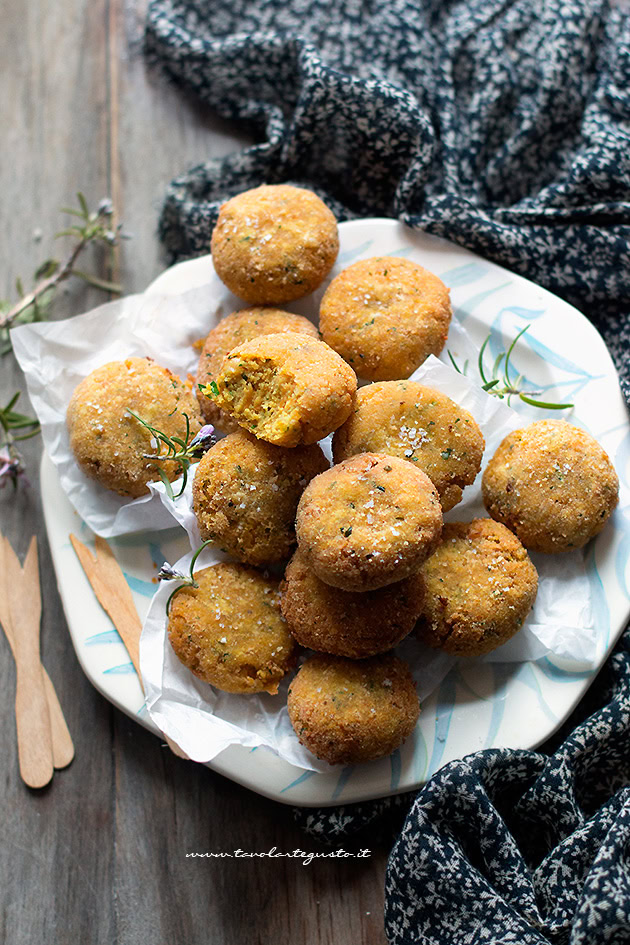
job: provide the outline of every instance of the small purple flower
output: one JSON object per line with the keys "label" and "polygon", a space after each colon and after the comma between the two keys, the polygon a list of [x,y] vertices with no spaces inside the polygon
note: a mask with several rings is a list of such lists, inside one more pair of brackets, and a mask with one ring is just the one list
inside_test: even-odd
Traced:
{"label": "small purple flower", "polygon": [[111,216],[113,213],[113,203],[110,197],[104,197],[99,203],[97,209],[97,214],[105,216]]}
{"label": "small purple flower", "polygon": [[168,562],[164,562],[158,573],[158,580],[162,581],[177,580],[186,580],[188,576],[174,569]]}
{"label": "small purple flower", "polygon": [[17,487],[19,478],[24,476],[24,469],[19,458],[13,458],[5,454],[0,456],[0,488],[2,488],[10,481],[16,489]]}
{"label": "small purple flower", "polygon": [[201,455],[206,452],[209,448],[215,444],[216,440],[214,433],[214,425],[208,424],[203,426],[190,443],[187,450],[192,455]]}

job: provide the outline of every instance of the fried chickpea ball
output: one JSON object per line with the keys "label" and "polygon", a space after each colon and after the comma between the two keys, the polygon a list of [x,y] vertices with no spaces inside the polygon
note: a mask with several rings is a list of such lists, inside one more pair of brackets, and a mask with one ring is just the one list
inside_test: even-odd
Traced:
{"label": "fried chickpea ball", "polygon": [[619,480],[609,457],[593,437],[564,420],[541,420],[510,433],[502,442],[485,469],[482,480],[483,501],[490,515],[511,529],[526,547],[532,550],[549,553],[569,551],[583,546],[601,531],[618,502]]}
{"label": "fried chickpea ball", "polygon": [[471,414],[442,393],[409,380],[369,384],[358,391],[353,412],[343,426],[334,433],[333,454],[336,464],[361,452],[384,453],[408,460],[428,475],[438,491],[443,511],[448,511],[461,500],[463,487],[472,483],[480,470],[485,443],[482,433]]}
{"label": "fried chickpea ball", "polygon": [[239,564],[223,563],[197,571],[194,576],[199,587],[183,586],[172,599],[169,611],[168,636],[176,656],[195,676],[223,691],[236,693],[277,692],[279,682],[295,663],[296,647],[280,613],[278,584],[252,569]]}
{"label": "fried chickpea ball", "polygon": [[[149,492],[147,482],[160,480],[158,468],[145,454],[158,454],[158,445],[152,435],[128,410],[133,411],[147,423],[168,435],[184,438],[186,431],[186,420],[184,415],[188,415],[191,434],[196,434],[201,428],[199,409],[190,384],[147,358],[132,357],[122,361],[109,362],[89,374],[76,388],[69,403],[66,418],[71,448],[82,471],[105,487],[124,496],[139,497]],[[181,469],[177,463],[160,461],[159,466],[171,481],[179,476]]]}
{"label": "fried chickpea ball", "polygon": [[339,427],[348,418],[353,406],[357,383],[355,373],[332,349],[322,342],[297,333],[285,333],[262,336],[240,345],[227,356],[217,377],[206,390],[217,406],[257,437],[279,446],[291,447],[315,443]]}
{"label": "fried chickpea ball", "polygon": [[418,570],[405,579],[376,590],[363,593],[348,592],[334,588],[320,580],[311,569],[302,553],[298,548],[287,566],[282,587],[281,610],[291,633],[300,645],[319,651],[360,660],[390,650],[411,632],[421,611],[424,600],[424,579]]}
{"label": "fried chickpea ball", "polygon": [[476,519],[469,523],[445,523],[441,544],[422,568],[426,583],[426,600],[417,630],[418,638],[428,645],[459,656],[477,656],[490,652],[509,640],[521,627],[536,598],[538,582],[537,572],[519,539],[504,526],[490,519]]}
{"label": "fried chickpea ball", "polygon": [[323,339],[351,364],[360,378],[374,381],[407,378],[431,354],[439,355],[446,340],[452,314],[448,290],[439,278],[412,261],[397,257],[384,256],[360,261],[343,270],[332,282],[323,297],[320,309],[320,331]]}
{"label": "fried chickpea ball", "polygon": [[226,286],[235,294],[250,304],[280,304],[303,297],[317,288],[333,266],[339,250],[337,223],[333,214],[317,195],[308,190],[288,185],[265,185],[242,193],[229,200],[221,207],[211,241],[211,250],[215,270]]}
{"label": "fried chickpea ball", "polygon": [[198,464],[193,483],[193,507],[202,540],[211,540],[240,561],[254,565],[264,565],[287,559],[296,541],[294,524],[299,499],[306,485],[329,465],[319,446],[313,445],[289,450],[269,444],[241,430],[225,437],[207,451]]}
{"label": "fried chickpea ball", "polygon": [[296,529],[299,548],[316,575],[327,584],[349,591],[370,591],[409,577],[433,551],[438,544],[442,526],[442,513],[436,489],[425,474],[406,461],[382,454],[365,453],[353,457],[319,475],[306,487],[298,506]]}
{"label": "fried chickpea ball", "polygon": [[358,661],[327,655],[315,655],[304,662],[291,683],[288,696],[288,715],[300,742],[317,757],[332,764],[351,764],[373,760],[389,755],[404,742],[414,729],[420,710],[415,684],[408,665],[391,653]]}
{"label": "fried chickpea ball", "polygon": [[[200,355],[197,376],[197,384],[208,385],[219,372],[225,358],[237,346],[256,337],[264,335],[286,332],[300,332],[318,339],[318,331],[313,323],[301,316],[270,307],[259,306],[234,312],[223,319],[207,336]],[[216,406],[213,400],[202,393],[197,386],[197,395],[202,415],[207,423],[211,423],[227,433],[239,429],[238,424]]]}

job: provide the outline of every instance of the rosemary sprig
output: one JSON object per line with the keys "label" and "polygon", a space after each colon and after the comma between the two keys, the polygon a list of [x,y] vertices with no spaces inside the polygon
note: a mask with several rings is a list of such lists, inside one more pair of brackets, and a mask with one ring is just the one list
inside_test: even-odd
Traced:
{"label": "rosemary sprig", "polygon": [[54,258],[46,259],[34,273],[35,287],[26,293],[22,281],[18,278],[15,285],[20,300],[13,305],[7,300],[0,300],[0,355],[6,355],[11,349],[8,329],[14,325],[47,320],[56,290],[62,282],[74,275],[102,291],[118,294],[122,287],[116,283],[95,276],[77,268],[76,264],[79,257],[89,244],[101,244],[111,248],[117,245],[120,239],[128,237],[121,232],[122,225],[112,226],[114,210],[111,200],[107,197],[101,201],[95,211],[90,211],[84,195],[80,191],[77,195],[79,208],[62,208],[61,212],[77,218],[79,222],[57,233],[55,238],[70,236],[74,238],[75,242],[67,258],[62,262]]}
{"label": "rosemary sprig", "polygon": [[206,540],[201,544],[192,557],[188,575],[174,569],[168,562],[164,562],[158,573],[158,580],[163,581],[178,580],[182,582],[171,594],[168,599],[166,605],[166,614],[169,615],[170,606],[174,597],[183,587],[188,586],[196,588],[199,586],[194,577],[194,567],[198,558],[205,547],[213,542],[210,540]]}
{"label": "rosemary sprig", "polygon": [[14,408],[20,396],[20,392],[16,392],[5,406],[0,409],[0,427],[2,431],[2,441],[0,445],[0,488],[10,481],[16,489],[20,477],[24,475],[24,464],[17,443],[31,438],[40,432],[40,426],[37,420],[24,414],[16,412]]}
{"label": "rosemary sprig", "polygon": [[[152,454],[144,453],[142,457],[152,461],[151,465],[155,466],[169,498],[173,500],[180,497],[186,488],[188,472],[193,460],[204,454],[215,442],[214,427],[208,423],[190,440],[190,422],[187,413],[182,413],[186,423],[186,430],[183,439],[177,436],[167,434],[150,424],[128,407],[126,412],[134,417],[154,438],[158,447],[158,452]],[[171,483],[164,470],[158,463],[167,461],[176,463],[180,466],[182,473],[182,483],[180,491],[175,496]],[[165,451],[161,450],[164,445]]]}
{"label": "rosemary sprig", "polygon": [[[542,391],[523,391],[520,386],[523,380],[522,373],[512,379],[510,375],[511,364],[510,360],[517,343],[529,328],[528,324],[523,327],[511,342],[507,351],[499,353],[493,364],[489,378],[486,374],[484,363],[484,355],[492,334],[486,337],[480,349],[477,362],[478,371],[482,381],[482,389],[488,393],[501,399],[506,398],[509,406],[514,395],[525,403],[543,409],[558,410],[569,409],[573,407],[574,403],[558,403],[538,400]],[[452,365],[459,374],[466,375],[468,368],[468,360],[461,369],[449,349],[448,354]]]}

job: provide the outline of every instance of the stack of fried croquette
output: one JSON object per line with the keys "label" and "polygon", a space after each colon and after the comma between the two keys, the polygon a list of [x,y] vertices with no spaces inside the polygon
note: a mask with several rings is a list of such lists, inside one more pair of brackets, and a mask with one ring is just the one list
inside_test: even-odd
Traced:
{"label": "stack of fried croquette", "polygon": [[[460,656],[477,656],[498,647],[520,629],[537,595],[537,573],[525,549],[560,551],[581,546],[602,529],[617,500],[618,480],[607,456],[592,438],[564,421],[543,421],[509,435],[488,465],[483,478],[483,499],[492,518],[443,525],[443,513],[452,509],[480,472],[485,440],[473,417],[445,395],[407,379],[429,354],[441,353],[452,317],[448,290],[438,278],[415,263],[398,257],[379,257],[355,263],[331,281],[320,306],[320,336],[310,321],[274,307],[312,292],[328,275],[338,252],[336,220],[317,196],[298,187],[265,186],[234,197],[223,206],[211,241],[215,269],[227,286],[252,307],[230,314],[204,340],[197,377],[200,414],[228,434],[202,457],[193,480],[193,505],[202,538],[212,541],[238,561],[197,572],[198,588],[185,587],[172,599],[168,631],[175,654],[196,676],[227,692],[276,692],[281,678],[296,665],[299,645],[314,651],[301,665],[288,690],[288,715],[299,739],[315,755],[331,763],[353,763],[383,757],[397,748],[414,729],[420,710],[411,671],[391,650],[415,628],[421,641]],[[122,422],[120,397],[111,408],[91,384],[77,389],[68,417],[74,449],[82,468],[112,489],[122,480],[97,464],[101,426]],[[318,442],[332,432],[334,465],[330,469]],[[281,584],[260,570],[287,562]],[[135,478],[156,476],[139,458]],[[357,378],[373,382],[357,391]]]}

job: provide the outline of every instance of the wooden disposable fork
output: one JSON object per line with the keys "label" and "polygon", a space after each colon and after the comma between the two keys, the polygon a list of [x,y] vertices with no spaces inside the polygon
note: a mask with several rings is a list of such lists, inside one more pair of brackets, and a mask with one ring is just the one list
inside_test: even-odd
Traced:
{"label": "wooden disposable fork", "polygon": [[54,687],[40,660],[39,634],[41,613],[41,598],[36,540],[34,535],[22,568],[9,542],[0,533],[0,619],[16,663],[16,719],[20,772],[25,783],[34,788],[42,787],[51,780],[54,768],[65,768],[74,758],[74,747]]}
{"label": "wooden disposable fork", "polygon": [[[107,541],[99,536],[95,537],[95,555],[75,536],[71,533],[70,540],[88,579],[101,605],[111,619],[127,650],[142,687],[139,663],[139,644],[142,626],[129,586],[119,565],[115,558]],[[168,745],[176,756],[184,758],[188,757],[172,740],[162,733]]]}

